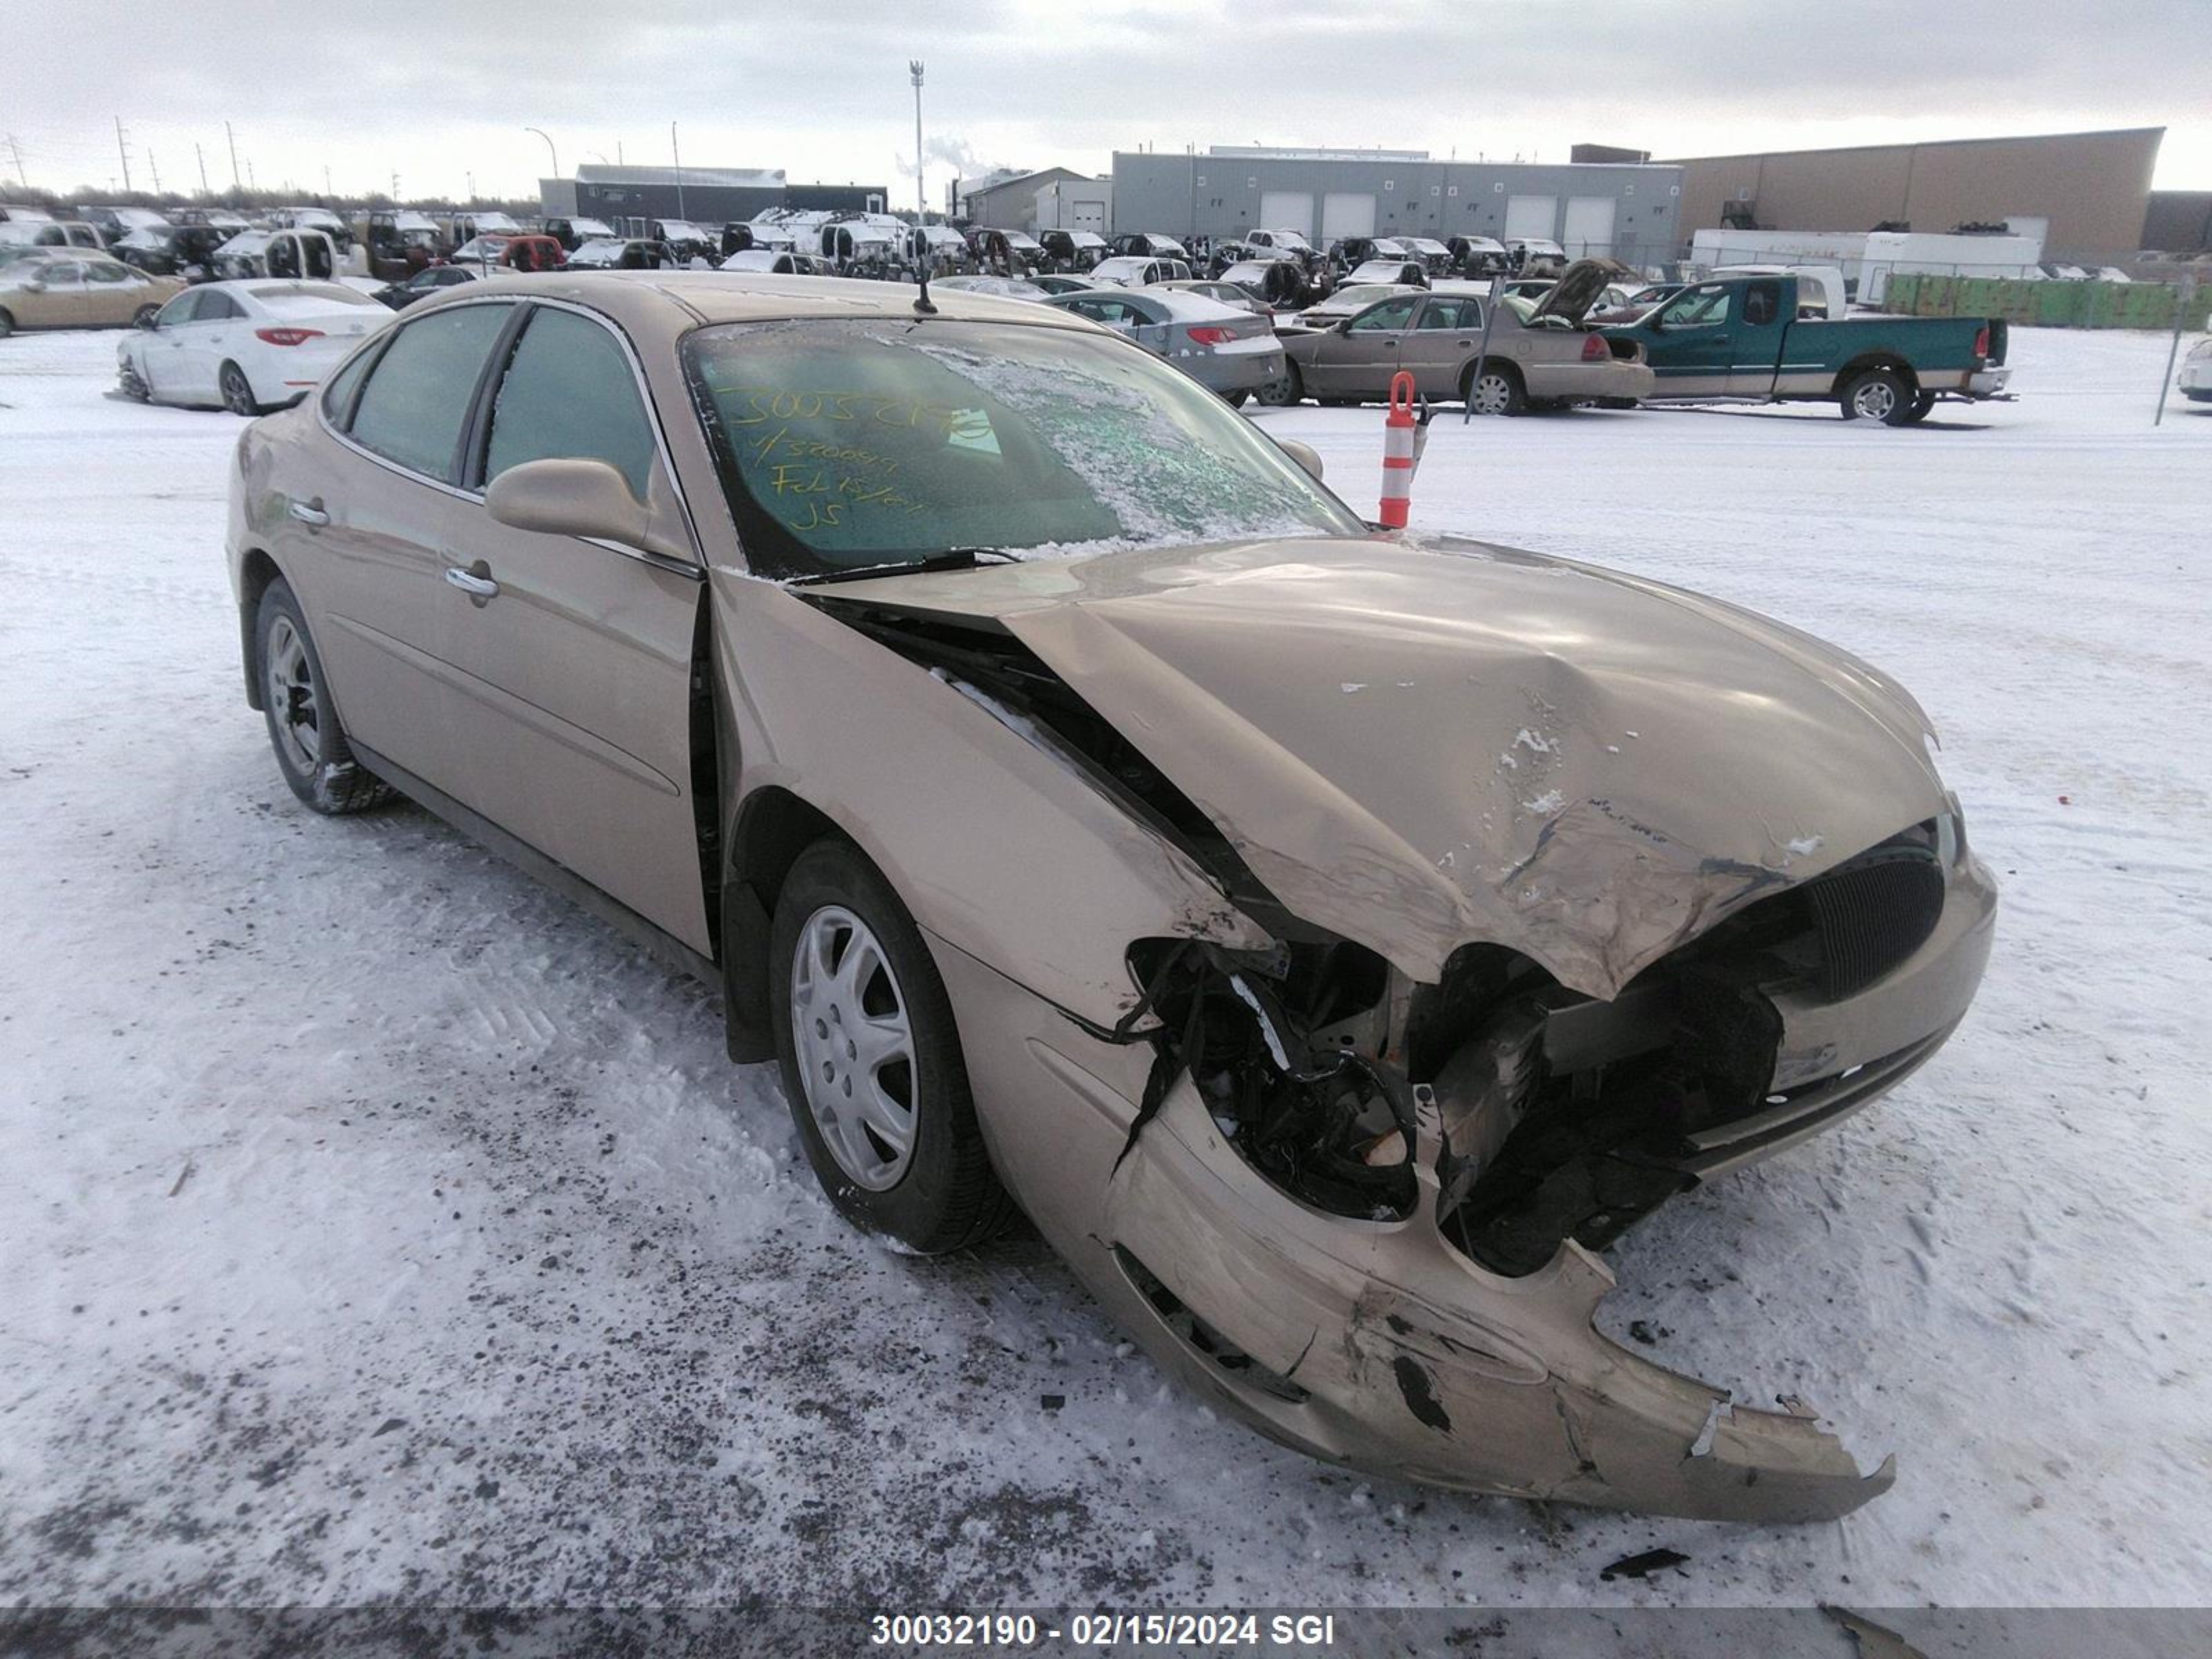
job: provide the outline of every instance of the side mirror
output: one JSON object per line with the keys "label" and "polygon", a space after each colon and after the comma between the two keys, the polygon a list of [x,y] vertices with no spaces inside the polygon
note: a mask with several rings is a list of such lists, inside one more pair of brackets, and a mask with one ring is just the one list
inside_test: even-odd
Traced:
{"label": "side mirror", "polygon": [[1293,439],[1279,438],[1273,440],[1282,450],[1317,483],[1323,480],[1323,463],[1318,453],[1308,444]]}
{"label": "side mirror", "polygon": [[151,331],[158,326],[158,313],[149,311],[143,313],[134,319],[134,326],[138,329]]}
{"label": "side mirror", "polygon": [[692,556],[690,548],[659,528],[651,508],[636,498],[622,473],[605,461],[580,459],[550,459],[521,464],[498,475],[486,493],[486,507],[491,517],[505,526],[536,532],[605,540],[688,562]]}

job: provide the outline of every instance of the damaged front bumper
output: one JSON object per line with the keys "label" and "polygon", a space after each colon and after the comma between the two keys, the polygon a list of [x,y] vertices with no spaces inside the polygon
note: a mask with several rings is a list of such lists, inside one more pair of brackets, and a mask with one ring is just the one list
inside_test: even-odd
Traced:
{"label": "damaged front bumper", "polygon": [[[1257,1170],[1186,1070],[1133,1140],[1129,1132],[1145,1091],[1149,1050],[1103,1041],[983,964],[937,941],[995,1162],[1038,1224],[1122,1322],[1168,1368],[1270,1437],[1322,1459],[1448,1487],[1709,1519],[1796,1523],[1838,1518],[1881,1494],[1893,1480],[1893,1460],[1866,1474],[1799,1401],[1770,1412],[1737,1407],[1727,1393],[1656,1364],[1599,1334],[1593,1316],[1614,1280],[1597,1256],[1570,1238],[1532,1273],[1496,1272],[1449,1234],[1447,1121],[1470,1127],[1464,1098],[1413,1091],[1413,1202],[1398,1215],[1359,1220],[1301,1200]],[[1941,919],[1917,947],[1877,978],[1842,995],[1780,986],[1767,992],[1780,1021],[1770,1086],[1741,1116],[1685,1133],[1665,1166],[1686,1188],[1773,1155],[1865,1106],[1931,1055],[1966,1011],[1990,950],[1996,896],[1986,871],[1960,848],[1950,857]],[[1594,1038],[1573,1017],[1542,1033],[1553,1063],[1571,1071]],[[1631,1009],[1633,990],[1614,1005],[1571,1000],[1576,1016]]]}

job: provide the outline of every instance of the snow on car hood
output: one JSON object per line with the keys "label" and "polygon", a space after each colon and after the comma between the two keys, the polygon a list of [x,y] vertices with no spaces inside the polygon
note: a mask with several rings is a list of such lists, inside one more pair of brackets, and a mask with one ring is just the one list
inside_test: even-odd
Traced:
{"label": "snow on car hood", "polygon": [[848,583],[840,598],[916,611],[996,619],[1109,720],[1226,834],[1252,872],[1294,913],[1376,951],[1417,980],[1433,982],[1460,944],[1492,939],[1523,950],[1571,988],[1608,999],[1644,968],[1755,897],[1815,875],[1947,806],[1929,756],[1927,717],[1893,682],[1847,654],[1749,611],[1616,573],[1466,540],[1376,538],[1146,550]]}

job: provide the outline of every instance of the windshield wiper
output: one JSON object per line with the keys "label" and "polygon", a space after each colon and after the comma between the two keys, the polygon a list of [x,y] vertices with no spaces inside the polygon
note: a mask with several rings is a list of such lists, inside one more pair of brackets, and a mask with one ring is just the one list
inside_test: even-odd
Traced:
{"label": "windshield wiper", "polygon": [[874,578],[878,576],[970,569],[986,562],[1009,563],[1020,562],[1018,555],[998,547],[963,547],[945,550],[919,559],[810,574],[792,579],[795,585],[815,585]]}

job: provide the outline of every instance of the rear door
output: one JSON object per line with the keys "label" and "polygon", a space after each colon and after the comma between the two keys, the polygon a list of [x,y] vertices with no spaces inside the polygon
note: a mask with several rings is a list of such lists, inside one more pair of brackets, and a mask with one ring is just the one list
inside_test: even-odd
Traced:
{"label": "rear door", "polygon": [[252,325],[245,310],[231,295],[218,287],[201,290],[201,302],[191,323],[179,330],[179,338],[173,359],[177,377],[176,395],[194,400],[214,401],[220,398],[220,369],[224,362],[235,360]]}
{"label": "rear door", "polygon": [[493,348],[518,316],[512,301],[458,304],[396,319],[381,344],[338,373],[318,404],[330,441],[297,446],[291,497],[273,555],[300,594],[346,729],[365,746],[459,799],[469,801],[462,726],[472,710],[440,638],[455,605],[465,611],[468,601],[445,580],[457,514],[473,506],[459,489],[463,446]]}
{"label": "rear door", "polygon": [[1400,366],[1414,374],[1418,396],[1434,400],[1459,397],[1462,370],[1479,355],[1482,327],[1480,301],[1472,296],[1433,296],[1423,301],[1411,329],[1401,338]]}
{"label": "rear door", "polygon": [[1322,340],[1310,364],[1301,370],[1308,390],[1318,396],[1380,397],[1387,392],[1390,379],[1400,366],[1403,339],[1421,295],[1409,295],[1386,299],[1354,315],[1345,332]]}
{"label": "rear door", "polygon": [[1725,395],[1729,390],[1733,349],[1729,324],[1730,285],[1711,282],[1692,285],[1658,307],[1643,328],[1648,359],[1656,379],[1656,396],[1662,398]]}
{"label": "rear door", "polygon": [[77,260],[51,260],[45,263],[37,273],[43,289],[28,296],[29,302],[23,306],[25,321],[46,327],[82,327],[88,325],[90,312],[83,263]]}
{"label": "rear door", "polygon": [[591,313],[538,303],[508,343],[471,434],[463,495],[441,505],[445,567],[496,588],[489,597],[445,586],[436,636],[467,702],[456,734],[462,769],[448,793],[701,953],[710,953],[691,783],[692,660],[703,588],[700,566],[630,548],[514,529],[490,518],[479,493],[507,469],[543,459],[594,459],[617,467],[641,501],[670,501],[676,490],[641,375],[622,337]]}
{"label": "rear door", "polygon": [[1786,288],[1795,287],[1780,277],[1755,279],[1743,284],[1734,302],[1735,313],[1727,389],[1730,394],[1765,398],[1772,393],[1790,319]]}

